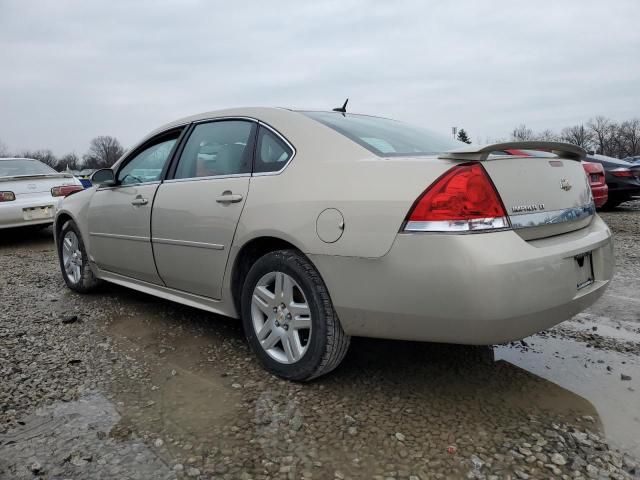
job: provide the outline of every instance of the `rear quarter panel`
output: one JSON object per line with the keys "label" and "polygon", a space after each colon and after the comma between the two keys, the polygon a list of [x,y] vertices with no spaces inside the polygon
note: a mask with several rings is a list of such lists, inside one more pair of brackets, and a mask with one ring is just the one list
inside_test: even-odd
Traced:
{"label": "rear quarter panel", "polygon": [[[408,158],[380,158],[334,131],[302,115],[299,122],[279,122],[273,118],[270,124],[286,137],[296,148],[296,155],[286,169],[277,175],[252,176],[248,198],[237,229],[234,244],[240,246],[258,236],[274,236],[289,241],[306,253],[377,258],[388,252],[407,214],[414,202],[433,181],[452,166],[453,162],[432,157]],[[344,230],[341,238],[333,243],[322,242],[316,231],[316,222],[320,213],[328,208],[338,209],[344,218]]]}

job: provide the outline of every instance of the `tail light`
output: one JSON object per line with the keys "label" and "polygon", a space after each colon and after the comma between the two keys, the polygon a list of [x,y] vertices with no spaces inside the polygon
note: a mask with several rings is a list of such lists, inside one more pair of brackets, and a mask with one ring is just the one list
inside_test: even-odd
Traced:
{"label": "tail light", "polygon": [[634,176],[631,170],[627,168],[621,167],[609,171],[609,173],[617,177],[632,177]]}
{"label": "tail light", "polygon": [[14,192],[8,191],[0,191],[0,202],[3,202],[14,201],[16,197],[15,196]]}
{"label": "tail light", "polygon": [[83,187],[79,185],[65,185],[61,186],[56,186],[51,189],[51,195],[54,197],[65,197],[75,192],[83,190]]}
{"label": "tail light", "polygon": [[418,198],[409,214],[405,223],[404,231],[427,232],[457,232],[480,231],[509,228],[509,223],[504,206],[491,180],[482,165],[478,163],[469,163],[453,167],[438,179]]}

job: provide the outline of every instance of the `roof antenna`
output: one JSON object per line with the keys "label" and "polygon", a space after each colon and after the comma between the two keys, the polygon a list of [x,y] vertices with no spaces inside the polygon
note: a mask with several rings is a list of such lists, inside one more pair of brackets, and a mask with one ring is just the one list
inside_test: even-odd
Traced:
{"label": "roof antenna", "polygon": [[350,98],[347,98],[344,103],[342,107],[338,107],[333,109],[333,111],[343,113],[343,114],[346,113],[346,109],[349,99]]}

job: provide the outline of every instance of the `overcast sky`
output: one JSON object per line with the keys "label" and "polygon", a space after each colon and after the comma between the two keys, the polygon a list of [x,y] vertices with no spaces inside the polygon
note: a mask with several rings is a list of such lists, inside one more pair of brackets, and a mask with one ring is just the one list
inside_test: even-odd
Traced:
{"label": "overcast sky", "polygon": [[276,1],[63,1],[0,0],[0,140],[12,150],[51,148],[57,155],[72,151],[82,155],[95,135],[114,135],[127,147],[161,124],[189,114],[235,106],[276,106],[324,109],[334,108],[350,97],[350,111],[388,116],[449,133],[451,126],[465,127],[474,141],[507,136],[516,124],[525,123],[535,130],[554,129],[584,121],[598,114],[621,120],[640,116],[640,0],[483,1]]}

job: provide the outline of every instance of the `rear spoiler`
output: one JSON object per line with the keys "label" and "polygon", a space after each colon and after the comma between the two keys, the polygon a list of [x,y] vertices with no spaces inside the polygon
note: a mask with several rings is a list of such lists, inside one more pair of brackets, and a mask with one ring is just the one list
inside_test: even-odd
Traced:
{"label": "rear spoiler", "polygon": [[502,151],[511,149],[526,150],[539,150],[552,153],[558,155],[558,157],[580,161],[586,157],[586,151],[580,147],[572,144],[562,142],[542,141],[516,141],[510,142],[499,143],[482,146],[470,146],[448,151],[438,157],[444,159],[469,160],[483,161],[487,160],[490,154],[495,151]]}
{"label": "rear spoiler", "polygon": [[6,176],[0,177],[0,182],[7,181],[26,180],[31,179],[54,178],[71,178],[75,177],[71,174],[67,173],[60,172],[62,173],[40,174],[26,175]]}

